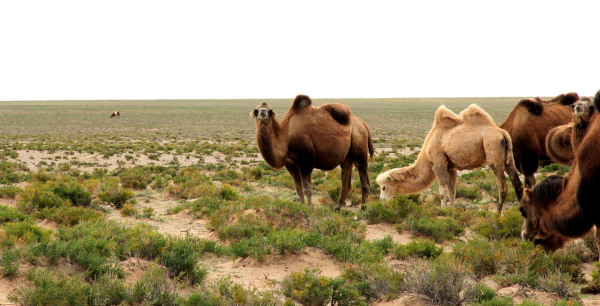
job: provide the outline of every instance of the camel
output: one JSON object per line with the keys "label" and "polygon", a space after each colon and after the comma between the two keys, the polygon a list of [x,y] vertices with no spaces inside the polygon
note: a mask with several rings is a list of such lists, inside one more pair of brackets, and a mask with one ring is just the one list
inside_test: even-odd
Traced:
{"label": "camel", "polygon": [[113,112],[110,118],[111,118],[115,117],[120,118],[120,114],[119,111],[114,111],[116,112]]}
{"label": "camel", "polygon": [[491,168],[496,177],[499,194],[498,211],[502,212],[502,207],[508,191],[504,175],[507,171],[519,201],[522,195],[522,185],[515,167],[512,155],[512,146],[509,134],[496,126],[492,118],[481,108],[474,104],[457,115],[443,105],[437,109],[433,125],[424,142],[420,153],[415,163],[411,166],[389,170],[379,175],[376,180],[381,188],[381,199],[387,200],[398,194],[403,194],[419,192],[430,186],[438,178],[442,209],[446,207],[447,202],[454,207],[456,187],[457,170],[473,169],[486,164]]}
{"label": "camel", "polygon": [[[600,148],[600,120],[597,120],[598,115],[593,115],[588,124],[583,125],[577,124],[578,116],[575,115],[571,141],[575,157],[570,172],[564,177],[554,175],[545,179],[533,188],[526,188],[524,196],[520,202],[520,210],[525,219],[522,228],[521,237],[543,246],[548,251],[554,251],[563,247],[565,243],[572,239],[585,236],[596,226],[600,224],[597,195],[595,191],[599,182],[600,164],[598,160],[598,148]],[[600,90],[594,100],[594,107],[600,107]],[[596,230],[596,239],[600,242],[600,231]],[[573,112],[580,113],[576,106]]]}
{"label": "camel", "polygon": [[575,131],[584,132],[591,118],[595,111],[591,98],[584,97],[572,105],[573,113],[572,122],[568,124],[556,127],[550,130],[545,141],[548,156],[553,162],[569,166],[574,158],[574,152],[572,144],[572,138],[582,139],[582,135],[576,135],[572,133],[575,125]]}
{"label": "camel", "polygon": [[255,121],[257,143],[262,156],[269,166],[275,169],[286,168],[293,178],[296,191],[302,203],[307,199],[308,205],[311,205],[311,192],[312,188],[311,175],[313,169],[331,170],[339,165],[342,169],[342,188],[336,210],[337,212],[344,205],[351,188],[351,173],[353,165],[358,169],[362,189],[362,205],[367,201],[370,185],[368,174],[368,163],[369,155],[372,162],[374,152],[372,139],[368,126],[363,121],[353,114],[348,106],[337,103],[326,104],[313,108],[311,99],[305,95],[298,95],[294,100],[291,106],[280,122],[276,118],[275,112],[264,102],[252,111],[251,115]]}
{"label": "camel", "polygon": [[579,100],[579,95],[573,93],[562,94],[550,100],[545,101],[539,98],[527,99],[521,100],[511,111],[505,120],[498,126],[509,133],[512,140],[514,158],[517,169],[525,175],[525,186],[532,189],[536,183],[534,175],[540,165],[549,162],[549,158],[546,152],[545,141],[547,134],[552,128],[569,123],[572,116],[571,105]]}

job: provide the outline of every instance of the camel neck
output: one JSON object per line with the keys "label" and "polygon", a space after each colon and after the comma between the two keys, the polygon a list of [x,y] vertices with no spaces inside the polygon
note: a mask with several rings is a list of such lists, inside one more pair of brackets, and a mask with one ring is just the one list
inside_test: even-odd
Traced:
{"label": "camel neck", "polygon": [[419,192],[432,185],[436,178],[435,174],[433,171],[433,165],[425,156],[424,158],[425,153],[421,152],[417,160],[414,165],[397,170],[403,173],[399,182],[402,194]]}
{"label": "camel neck", "polygon": [[287,142],[288,125],[280,125],[278,121],[274,118],[272,118],[267,122],[261,122],[257,121],[257,143],[262,156],[270,166],[276,169],[280,169],[285,166],[287,153],[288,141]]}

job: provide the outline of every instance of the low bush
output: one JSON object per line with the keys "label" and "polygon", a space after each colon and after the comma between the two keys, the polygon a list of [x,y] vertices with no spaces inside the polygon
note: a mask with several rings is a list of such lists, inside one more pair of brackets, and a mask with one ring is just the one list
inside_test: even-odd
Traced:
{"label": "low bush", "polygon": [[430,240],[417,238],[417,239],[410,242],[405,245],[398,244],[392,249],[391,253],[397,258],[403,259],[407,259],[412,257],[419,258],[436,258],[443,253],[443,247],[437,247],[434,242]]}

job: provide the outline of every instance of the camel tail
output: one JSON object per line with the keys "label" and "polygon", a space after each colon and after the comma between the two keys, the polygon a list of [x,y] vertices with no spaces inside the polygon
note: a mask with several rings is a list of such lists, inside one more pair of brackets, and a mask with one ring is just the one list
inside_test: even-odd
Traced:
{"label": "camel tail", "polygon": [[374,148],[372,139],[370,131],[367,125],[365,124],[366,129],[367,127],[368,137],[368,150],[369,148],[370,161],[373,162],[374,160]]}
{"label": "camel tail", "polygon": [[512,141],[508,132],[503,130],[503,139],[501,140],[501,144],[505,149],[505,160],[506,166],[505,168],[508,175],[515,191],[518,200],[520,201],[523,195],[523,185],[519,178],[517,170],[515,166],[513,154],[513,150]]}

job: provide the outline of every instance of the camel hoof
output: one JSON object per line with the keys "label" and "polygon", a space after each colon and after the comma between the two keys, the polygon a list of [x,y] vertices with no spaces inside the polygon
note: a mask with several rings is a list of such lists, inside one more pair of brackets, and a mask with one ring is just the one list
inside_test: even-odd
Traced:
{"label": "camel hoof", "polygon": [[336,207],[334,210],[335,213],[337,213],[342,209],[340,207]]}
{"label": "camel hoof", "polygon": [[366,211],[366,205],[361,205],[361,209],[362,211]]}

